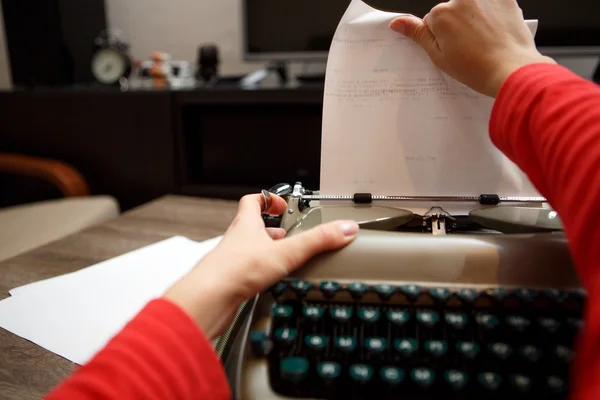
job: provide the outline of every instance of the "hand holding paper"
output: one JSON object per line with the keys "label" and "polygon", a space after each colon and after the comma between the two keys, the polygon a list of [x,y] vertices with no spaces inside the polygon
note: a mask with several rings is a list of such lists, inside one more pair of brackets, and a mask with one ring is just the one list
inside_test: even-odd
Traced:
{"label": "hand holding paper", "polygon": [[[488,124],[494,99],[474,91],[437,68],[423,48],[412,40],[390,29],[390,25],[400,14],[379,11],[358,0],[353,0],[340,23],[332,43],[327,66],[324,103],[321,163],[321,195],[336,195],[366,192],[377,195],[438,196],[478,196],[483,193],[494,193],[503,196],[540,196],[526,176],[492,144],[488,134]],[[450,37],[441,39],[449,50],[441,59],[454,71],[470,71],[472,59],[460,60],[460,55],[453,55]],[[444,204],[444,209],[452,213],[473,209],[476,204],[461,203],[454,207]],[[450,25],[447,16],[440,23],[448,29],[460,29],[461,19]],[[425,211],[403,201],[402,206],[418,213]],[[528,21],[530,36],[536,31],[537,21]]]}
{"label": "hand holding paper", "polygon": [[531,30],[522,19],[522,12],[516,2],[493,0],[477,0],[471,3],[463,2],[446,2],[438,4],[422,20],[413,16],[401,16],[393,20],[390,25],[393,30],[410,38],[423,48],[436,66],[467,86],[480,93],[495,97],[501,85],[512,72],[525,65],[532,63],[556,63],[551,58],[543,56],[537,51]]}

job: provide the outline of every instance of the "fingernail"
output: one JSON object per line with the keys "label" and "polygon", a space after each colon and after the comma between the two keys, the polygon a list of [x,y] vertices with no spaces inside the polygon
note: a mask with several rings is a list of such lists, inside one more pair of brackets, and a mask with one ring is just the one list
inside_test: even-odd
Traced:
{"label": "fingernail", "polygon": [[359,229],[359,225],[354,221],[343,221],[339,226],[340,229],[344,236],[353,236],[357,233]]}

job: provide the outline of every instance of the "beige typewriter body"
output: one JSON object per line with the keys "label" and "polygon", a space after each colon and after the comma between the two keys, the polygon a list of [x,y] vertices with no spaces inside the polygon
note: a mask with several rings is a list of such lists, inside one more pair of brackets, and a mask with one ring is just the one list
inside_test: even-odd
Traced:
{"label": "beige typewriter body", "polygon": [[[564,234],[560,228],[560,222],[552,211],[545,208],[522,206],[491,206],[482,216],[490,216],[490,226],[506,228],[507,233],[484,229],[478,232],[446,233],[444,228],[453,220],[437,210],[427,217],[415,217],[412,212],[396,207],[390,207],[383,202],[368,204],[355,204],[351,201],[344,205],[313,201],[310,205],[304,204],[297,185],[287,199],[289,210],[282,216],[281,226],[292,236],[322,223],[340,219],[353,219],[360,224],[361,230],[355,240],[345,248],[318,256],[288,278],[312,282],[316,288],[322,281],[334,281],[343,285],[359,281],[368,285],[385,284],[397,285],[416,284],[424,288],[441,286],[453,290],[472,288],[482,290],[498,287],[508,288],[517,287],[575,290],[581,286],[574,270]],[[230,380],[236,398],[248,400],[263,399],[293,399],[277,394],[269,384],[267,359],[253,355],[249,336],[252,331],[270,331],[270,312],[275,299],[267,292],[254,298],[247,321],[241,329],[239,345],[232,354],[236,357],[234,373]],[[394,229],[416,219],[431,222],[432,228],[425,232],[410,232]],[[378,299],[374,293],[369,293],[362,299],[356,300],[346,293],[340,293],[334,300],[377,303]],[[307,299],[327,301],[317,289],[307,293]],[[527,215],[528,222],[525,227],[517,223],[521,211]],[[483,208],[471,214],[471,219],[477,221]],[[403,302],[400,297],[389,302]]]}

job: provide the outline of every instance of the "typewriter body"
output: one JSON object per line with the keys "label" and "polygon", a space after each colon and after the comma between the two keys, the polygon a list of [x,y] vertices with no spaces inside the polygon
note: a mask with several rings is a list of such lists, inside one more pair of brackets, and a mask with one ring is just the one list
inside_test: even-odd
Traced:
{"label": "typewriter body", "polygon": [[528,201],[500,202],[498,198],[480,198],[482,205],[465,215],[451,215],[444,210],[442,200],[421,215],[369,195],[356,195],[333,202],[307,191],[299,184],[281,185],[271,190],[285,197],[289,208],[281,217],[266,219],[270,225],[283,227],[289,235],[295,235],[322,223],[338,219],[355,219],[362,228],[354,241],[342,249],[320,255],[250,303],[249,312],[231,355],[234,359],[229,377],[235,399],[402,399],[567,398],[569,387],[569,368],[574,355],[574,342],[581,327],[585,295],[577,278],[558,216],[550,209]]}

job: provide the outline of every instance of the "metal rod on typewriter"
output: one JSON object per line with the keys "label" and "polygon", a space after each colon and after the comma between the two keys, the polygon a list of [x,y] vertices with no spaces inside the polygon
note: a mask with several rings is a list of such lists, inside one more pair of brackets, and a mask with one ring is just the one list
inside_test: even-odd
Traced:
{"label": "metal rod on typewriter", "polygon": [[492,194],[483,194],[479,196],[401,196],[379,195],[372,195],[368,193],[357,193],[353,195],[302,195],[301,200],[351,200],[356,203],[369,203],[376,200],[379,201],[437,201],[460,202],[478,202],[482,204],[497,204],[501,202],[546,202],[546,198],[542,197],[505,197]]}

